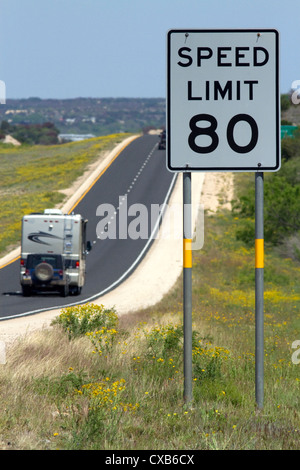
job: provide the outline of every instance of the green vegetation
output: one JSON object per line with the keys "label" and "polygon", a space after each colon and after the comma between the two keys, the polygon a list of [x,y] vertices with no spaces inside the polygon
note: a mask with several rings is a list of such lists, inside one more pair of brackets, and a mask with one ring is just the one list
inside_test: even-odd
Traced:
{"label": "green vegetation", "polygon": [[59,143],[58,138],[59,131],[55,127],[53,123],[47,122],[40,124],[29,124],[25,125],[23,124],[13,125],[6,121],[2,121],[0,129],[0,138],[3,139],[6,135],[10,135],[18,141],[25,144],[32,145],[53,145]]}
{"label": "green vegetation", "polygon": [[286,111],[290,108],[291,104],[291,99],[289,95],[287,94],[282,94],[280,98],[281,98],[281,111]]}
{"label": "green vegetation", "polygon": [[102,153],[112,149],[128,135],[125,134],[115,134],[104,137],[100,137],[61,145],[42,146],[38,145],[32,146],[23,145],[19,147],[0,143],[0,178],[1,182],[0,191],[1,204],[0,223],[1,227],[0,240],[0,254],[4,254],[10,248],[18,245],[20,240],[21,222],[23,215],[32,212],[40,212],[49,207],[53,207],[62,202],[66,197],[61,191],[70,187],[75,180],[82,175],[87,166],[96,160]]}
{"label": "green vegetation", "polygon": [[[280,171],[275,173],[265,173],[264,198],[265,238],[266,242],[277,246],[279,251],[286,256],[289,256],[296,260],[300,260],[300,219],[299,217],[300,209],[300,133],[299,127],[292,137],[284,137],[282,140],[282,167]],[[238,198],[234,205],[234,210],[242,220],[238,232],[238,239],[242,240],[247,243],[252,243],[254,238],[255,196],[255,190],[254,185],[247,184],[248,176],[245,175],[239,179],[240,183],[238,187]]]}
{"label": "green vegetation", "polygon": [[[254,238],[241,238],[246,221],[253,225],[253,199],[244,197],[253,190],[254,174],[234,174],[236,197],[242,196],[240,206],[236,203],[234,211],[222,210],[205,217],[205,243],[203,249],[193,253],[193,406],[186,406],[183,399],[183,371],[182,278],[161,302],[150,308],[118,317],[114,308],[90,304],[63,309],[53,323],[52,328],[26,336],[10,346],[7,355],[7,365],[0,365],[0,449],[88,449],[125,450],[145,449],[156,450],[298,450],[300,431],[300,355],[294,344],[300,339],[300,265],[297,256],[287,256],[288,239],[298,234],[294,227],[287,228],[266,243],[265,270],[265,397],[263,411],[257,410],[255,404],[255,323]],[[291,163],[298,169],[297,154],[283,162],[282,175],[266,175],[266,181],[279,181],[286,197],[296,198],[294,193],[284,189],[287,182],[295,189],[297,182],[287,178]],[[272,196],[273,212],[280,208],[280,194],[267,192],[265,198],[267,210],[271,203],[267,199]]]}
{"label": "green vegetation", "polygon": [[68,333],[70,339],[92,332],[99,329],[109,329],[116,326],[118,319],[117,315],[113,309],[105,309],[101,304],[100,306],[96,305],[85,304],[76,306],[75,307],[62,309],[61,313],[57,319],[52,323],[61,325],[64,330]]}

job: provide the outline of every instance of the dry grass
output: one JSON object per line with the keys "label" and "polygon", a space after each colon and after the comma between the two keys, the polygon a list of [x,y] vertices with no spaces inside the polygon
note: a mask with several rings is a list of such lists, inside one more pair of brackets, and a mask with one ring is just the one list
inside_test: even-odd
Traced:
{"label": "dry grass", "polygon": [[299,450],[300,421],[299,406],[300,365],[292,362],[292,342],[299,340],[300,320],[300,265],[290,259],[284,259],[268,246],[266,252],[265,285],[265,402],[263,411],[257,410],[255,402],[254,311],[254,249],[236,241],[239,219],[227,210],[205,218],[205,244],[202,250],[193,253],[193,330],[195,335],[193,349],[193,407],[187,407],[183,399],[184,384],[181,325],[182,315],[182,279],[161,302],[153,307],[120,317],[116,335],[101,355],[93,352],[94,348],[88,336],[70,339],[58,324],[49,329],[28,335],[13,344],[7,352],[7,365],[0,365],[0,449],[48,449],[163,450]]}

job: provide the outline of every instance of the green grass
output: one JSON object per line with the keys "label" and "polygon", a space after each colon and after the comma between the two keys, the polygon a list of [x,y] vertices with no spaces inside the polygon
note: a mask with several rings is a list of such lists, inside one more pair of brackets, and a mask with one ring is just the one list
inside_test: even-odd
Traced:
{"label": "green grass", "polygon": [[[81,330],[75,309],[64,313],[49,331],[41,331],[20,340],[8,350],[7,365],[0,367],[0,449],[91,449],[122,450],[148,449],[153,450],[222,450],[299,450],[300,422],[299,401],[300,365],[291,359],[296,350],[291,347],[294,341],[299,340],[300,320],[300,265],[295,261],[281,257],[271,246],[266,246],[265,273],[265,397],[263,410],[257,410],[255,402],[255,342],[254,249],[235,239],[241,222],[237,216],[228,211],[219,211],[216,215],[205,216],[205,241],[203,249],[193,253],[193,405],[187,407],[183,399],[184,377],[183,373],[182,278],[162,301],[153,307],[120,317],[118,322],[105,328],[102,323],[96,326],[92,321],[94,334],[70,335],[70,329]],[[243,184],[253,184],[244,176],[235,176],[236,187],[244,177]],[[91,312],[94,307],[88,306],[87,311]],[[88,329],[86,320],[84,331]]]}
{"label": "green grass", "polygon": [[0,235],[0,256],[20,243],[21,220],[24,214],[32,212],[39,212],[63,202],[65,195],[59,191],[71,186],[76,179],[83,174],[85,168],[99,157],[101,153],[110,150],[129,134],[115,134],[96,138],[61,145],[45,146],[31,146],[23,145],[19,147],[4,144],[0,145],[0,198],[1,202],[0,223],[1,228]]}

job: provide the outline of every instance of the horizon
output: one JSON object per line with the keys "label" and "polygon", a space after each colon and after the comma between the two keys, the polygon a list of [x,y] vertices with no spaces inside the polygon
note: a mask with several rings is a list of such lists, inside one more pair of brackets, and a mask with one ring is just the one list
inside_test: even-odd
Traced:
{"label": "horizon", "polygon": [[32,97],[24,98],[6,98],[6,101],[11,100],[39,100],[43,101],[52,100],[58,100],[62,101],[65,100],[84,99],[88,100],[89,99],[123,99],[127,100],[134,99],[138,100],[139,99],[147,100],[156,99],[165,99],[167,98],[162,96],[144,97],[137,97],[117,96],[118,97],[110,96],[105,96],[107,97],[99,96],[77,96],[66,98],[42,98],[35,96],[30,96]]}

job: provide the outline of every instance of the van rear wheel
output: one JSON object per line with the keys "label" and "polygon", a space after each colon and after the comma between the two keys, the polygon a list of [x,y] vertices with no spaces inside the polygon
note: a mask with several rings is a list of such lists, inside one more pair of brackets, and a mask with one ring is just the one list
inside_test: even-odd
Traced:
{"label": "van rear wheel", "polygon": [[43,262],[41,263],[39,263],[35,268],[35,275],[38,280],[42,282],[46,282],[51,280],[53,276],[53,268],[50,264]]}

